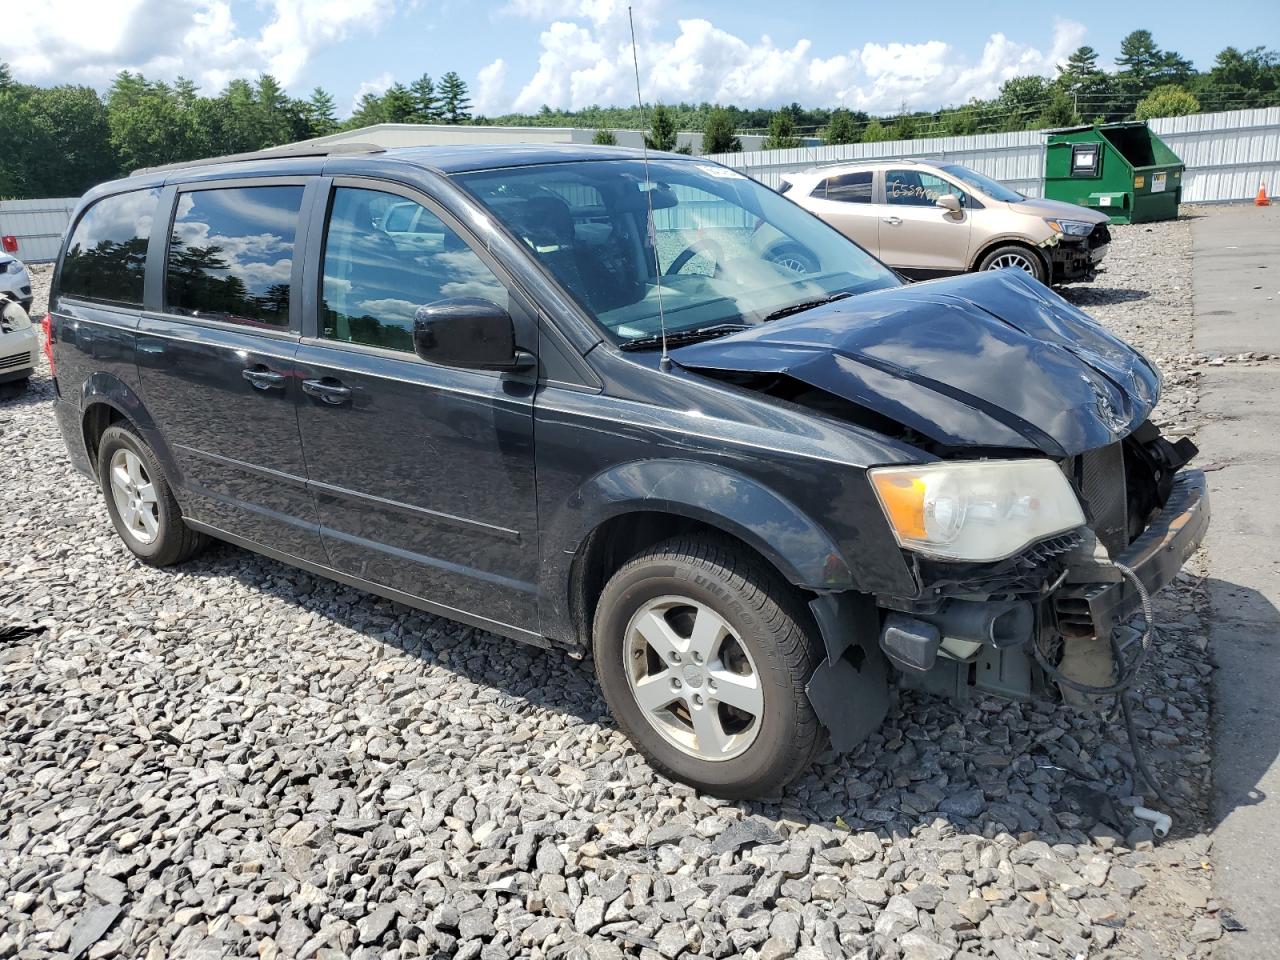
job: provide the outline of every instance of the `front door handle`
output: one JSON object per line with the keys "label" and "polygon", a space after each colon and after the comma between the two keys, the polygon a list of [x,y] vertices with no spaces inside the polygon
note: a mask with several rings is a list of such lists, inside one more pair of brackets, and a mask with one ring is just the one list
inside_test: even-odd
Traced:
{"label": "front door handle", "polygon": [[262,391],[283,388],[287,379],[285,375],[270,370],[260,365],[242,370],[242,377],[257,389]]}
{"label": "front door handle", "polygon": [[353,390],[337,381],[326,378],[305,380],[301,384],[303,392],[319,399],[328,404],[339,405],[347,401],[351,396]]}
{"label": "front door handle", "polygon": [[891,216],[882,218],[882,222],[892,225],[900,225],[902,222],[902,218],[895,216]]}

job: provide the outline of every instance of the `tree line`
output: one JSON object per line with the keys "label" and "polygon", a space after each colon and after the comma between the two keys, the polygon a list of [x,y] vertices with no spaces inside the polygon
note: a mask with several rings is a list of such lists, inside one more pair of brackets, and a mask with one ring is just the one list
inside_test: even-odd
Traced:
{"label": "tree line", "polygon": [[381,122],[570,126],[597,130],[596,142],[612,143],[614,129],[645,129],[654,149],[675,150],[678,131],[702,132],[705,153],[736,152],[743,133],[765,133],[765,149],[799,146],[807,136],[832,144],[1004,132],[1280,105],[1280,53],[1263,47],[1222,49],[1208,71],[1198,71],[1176,51],[1160,49],[1149,30],[1138,30],[1124,37],[1114,73],[1101,69],[1095,49],[1080,46],[1052,78],[1034,75],[1005,80],[996,97],[929,112],[903,109],[893,116],[873,116],[865,112],[792,104],[776,110],[704,103],[555,110],[545,106],[536,113],[473,118],[467,84],[452,70],[436,80],[425,74],[408,85],[395,84],[381,94],[364,93],[348,120],[339,122],[333,96],[319,86],[306,98],[291,98],[271,75],[233,80],[217,96],[204,96],[192,81],[181,78],[169,84],[123,70],[103,97],[87,86],[40,87],[15,82],[0,61],[0,198],[78,195],[92,185],[142,167],[264,148]]}
{"label": "tree line", "polygon": [[1208,71],[1196,71],[1189,60],[1174,51],[1160,49],[1149,30],[1137,30],[1124,37],[1114,73],[1101,69],[1097,52],[1087,45],[1076,49],[1052,78],[1035,75],[1016,77],[1003,83],[997,96],[935,111],[901,111],[888,117],[839,108],[806,108],[795,102],[778,110],[746,109],[730,105],[677,103],[646,110],[635,107],[591,107],[574,112],[545,108],[533,115],[512,114],[494,118],[494,123],[585,127],[599,130],[598,140],[609,142],[612,129],[649,128],[649,142],[665,142],[664,129],[703,132],[705,153],[721,153],[741,150],[740,134],[765,134],[764,149],[798,147],[806,137],[816,137],[828,145],[1007,132],[1179,115],[1280,105],[1280,52],[1264,48],[1223,48]]}
{"label": "tree line", "polygon": [[121,71],[103,97],[88,86],[66,85],[42,87],[15,82],[7,66],[0,61],[0,198],[76,196],[95,184],[145,167],[265,148],[383,122],[464,124],[472,121],[467,85],[455,71],[446,73],[436,82],[426,73],[407,87],[396,83],[382,94],[365,93],[348,120],[339,122],[334,96],[317,86],[307,98],[290,98],[275,78],[265,73],[255,80],[233,79],[217,96],[204,96],[193,81],[180,77],[171,84],[147,79],[141,73]]}

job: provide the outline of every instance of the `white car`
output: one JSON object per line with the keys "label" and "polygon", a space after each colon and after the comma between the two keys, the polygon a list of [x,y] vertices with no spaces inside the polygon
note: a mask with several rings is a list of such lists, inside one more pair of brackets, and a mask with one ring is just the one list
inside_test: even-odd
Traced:
{"label": "white car", "polygon": [[0,293],[0,384],[17,381],[26,381],[33,373],[40,347],[39,339],[27,313],[20,303],[9,297],[7,293]]}
{"label": "white car", "polygon": [[0,299],[5,299],[6,294],[10,295],[9,299],[18,302],[28,314],[31,310],[33,298],[30,275],[24,262],[0,250]]}

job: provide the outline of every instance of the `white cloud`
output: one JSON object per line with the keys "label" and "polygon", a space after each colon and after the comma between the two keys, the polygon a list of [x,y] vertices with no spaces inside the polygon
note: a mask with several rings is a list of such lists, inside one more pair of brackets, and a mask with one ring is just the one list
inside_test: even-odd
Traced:
{"label": "white cloud", "polygon": [[481,69],[471,90],[471,97],[475,112],[480,115],[496,113],[505,110],[510,103],[506,90],[507,66],[504,60],[500,58]]}
{"label": "white cloud", "polygon": [[[1049,51],[993,33],[975,61],[941,39],[909,44],[868,42],[859,47],[818,54],[818,44],[806,38],[780,47],[768,35],[751,42],[700,18],[678,20],[675,36],[662,37],[652,18],[636,25],[643,94],[648,101],[703,101],[770,106],[796,101],[808,105],[840,105],[882,113],[896,112],[904,102],[911,108],[930,108],[994,95],[1005,79],[1027,73],[1050,74],[1082,40],[1085,28],[1071,21],[1057,20]],[[510,14],[552,21],[540,32],[538,66],[513,97],[510,105],[517,111],[533,111],[545,104],[559,108],[579,108],[595,104],[626,104],[634,99],[633,62],[625,7],[605,0],[563,3],[550,0],[514,0],[504,10]]]}
{"label": "white cloud", "polygon": [[360,84],[354,95],[349,113],[354,112],[362,98],[367,94],[373,94],[379,96],[391,87],[395,81],[393,75],[389,72],[385,71],[378,76]]}
{"label": "white cloud", "polygon": [[259,31],[245,30],[236,20],[232,0],[62,0],[28,0],[20,16],[8,17],[0,34],[0,59],[9,62],[17,79],[40,83],[79,82],[103,88],[122,69],[141,71],[150,78],[171,80],[179,74],[190,76],[213,93],[233,77],[272,72],[286,87],[295,83],[315,50],[337,43],[359,30],[376,30],[393,8],[394,0],[263,0],[266,21]]}

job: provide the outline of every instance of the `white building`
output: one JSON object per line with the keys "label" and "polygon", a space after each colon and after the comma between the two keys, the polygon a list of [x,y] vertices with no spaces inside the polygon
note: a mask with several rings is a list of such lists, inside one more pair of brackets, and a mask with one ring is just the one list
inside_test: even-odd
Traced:
{"label": "white building", "polygon": [[[317,145],[349,142],[368,143],[387,148],[395,147],[464,144],[544,143],[566,143],[591,144],[596,133],[594,129],[563,127],[456,125],[382,123],[302,141],[297,145]],[[617,129],[612,131],[619,146],[639,148],[643,145],[644,131]],[[702,134],[698,132],[679,132],[677,136],[677,147],[689,146],[695,154],[701,154]],[[744,151],[760,150],[765,139],[762,135],[738,135]]]}

